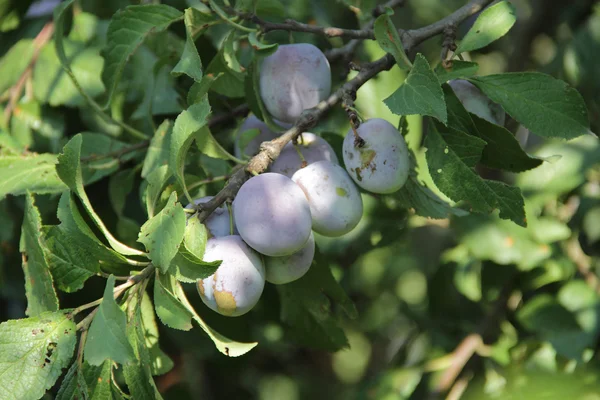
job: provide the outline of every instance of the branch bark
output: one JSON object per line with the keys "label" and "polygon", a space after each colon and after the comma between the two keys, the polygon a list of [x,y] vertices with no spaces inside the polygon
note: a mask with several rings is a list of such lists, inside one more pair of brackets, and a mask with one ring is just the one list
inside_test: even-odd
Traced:
{"label": "branch bark", "polygon": [[[262,142],[259,153],[248,162],[247,167],[235,172],[222,190],[208,202],[199,206],[199,220],[203,221],[218,207],[227,200],[233,199],[242,185],[248,178],[250,174],[258,174],[266,171],[270,163],[277,159],[283,147],[301,133],[315,124],[331,109],[340,102],[346,93],[356,92],[362,85],[382,71],[390,69],[395,63],[394,59],[389,53],[381,58],[371,63],[363,65],[357,76],[347,82],[339,88],[327,99],[319,103],[316,107],[305,111],[295,125],[279,137],[269,142]],[[448,16],[432,24],[416,30],[403,31],[401,37],[404,47],[407,52],[422,42],[443,32],[447,25],[457,25],[468,17],[479,11],[493,0],[472,0]]]}

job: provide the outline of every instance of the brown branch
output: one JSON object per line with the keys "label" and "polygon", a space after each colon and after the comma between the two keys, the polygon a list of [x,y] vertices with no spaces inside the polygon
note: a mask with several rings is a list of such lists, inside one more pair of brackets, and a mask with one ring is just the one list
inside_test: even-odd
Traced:
{"label": "brown branch", "polygon": [[44,46],[52,37],[54,30],[53,22],[48,22],[40,31],[33,41],[33,47],[34,49],[32,57],[28,65],[19,78],[17,82],[10,90],[9,102],[4,112],[4,118],[5,126],[9,124],[12,113],[20,99],[23,88],[30,77],[34,66],[41,50]]}
{"label": "brown branch", "polygon": [[[278,157],[282,149],[287,143],[295,138],[302,132],[314,125],[331,109],[340,102],[346,93],[356,92],[362,85],[382,71],[390,69],[395,63],[394,59],[389,53],[381,58],[371,63],[363,65],[360,72],[354,78],[347,82],[314,108],[305,111],[295,125],[279,137],[269,142],[262,142],[259,153],[248,162],[247,168],[236,171],[231,177],[224,188],[208,202],[199,205],[200,212],[199,217],[202,222],[218,207],[227,200],[233,199],[242,185],[248,178],[250,174],[258,174],[266,171],[270,163]],[[408,51],[427,39],[442,33],[445,27],[452,24],[457,25],[471,15],[479,11],[493,0],[471,0],[468,4],[460,8],[448,16],[428,26],[419,29],[402,32],[402,39],[404,47]]]}

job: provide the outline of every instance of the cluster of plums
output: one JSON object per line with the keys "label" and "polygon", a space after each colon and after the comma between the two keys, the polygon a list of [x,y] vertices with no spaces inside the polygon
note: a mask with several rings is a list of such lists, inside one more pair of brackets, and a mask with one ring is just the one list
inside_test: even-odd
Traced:
{"label": "cluster of plums", "polygon": [[[310,269],[315,252],[315,241],[313,231],[324,236],[337,237],[346,234],[356,227],[363,215],[363,203],[357,186],[369,192],[387,194],[399,190],[407,180],[409,172],[409,158],[405,140],[393,125],[382,119],[371,119],[362,123],[355,133],[351,128],[344,139],[342,151],[345,168],[341,167],[333,148],[321,137],[309,132],[302,133],[295,143],[288,143],[266,173],[252,177],[243,184],[233,202],[231,212],[222,205],[204,222],[210,235],[204,257],[205,261],[223,260],[214,275],[197,282],[198,291],[204,303],[218,313],[228,316],[243,315],[255,306],[263,292],[265,281],[275,284],[285,284],[301,278]],[[260,74],[260,94],[266,108],[282,125],[294,123],[304,110],[314,107],[331,93],[331,76],[328,61],[319,49],[309,44],[280,45],[278,50],[262,62]],[[250,157],[258,151],[261,143],[276,138],[277,134],[255,116],[249,116],[239,128],[236,146],[237,157]],[[241,138],[252,129],[259,130],[257,134],[240,149]],[[361,146],[355,144],[356,132],[365,143]],[[201,204],[212,197],[206,197],[195,201]]]}

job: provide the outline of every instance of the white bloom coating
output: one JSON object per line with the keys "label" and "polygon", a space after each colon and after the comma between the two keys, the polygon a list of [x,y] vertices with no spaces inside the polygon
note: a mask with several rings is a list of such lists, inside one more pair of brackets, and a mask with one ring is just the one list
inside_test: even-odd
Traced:
{"label": "white bloom coating", "polygon": [[312,226],[314,231],[325,236],[336,237],[346,234],[356,227],[362,217],[363,211],[362,199],[356,186],[343,168],[327,161],[319,161],[297,171],[291,179],[304,191],[309,203],[312,219]]}
{"label": "white bloom coating", "polygon": [[265,256],[264,259],[266,275],[266,281],[275,284],[285,284],[297,280],[306,274],[310,268],[315,255],[315,242],[312,232],[307,242],[301,250],[288,256],[278,257],[271,257]]}
{"label": "white bloom coating", "polygon": [[260,68],[259,88],[261,97],[265,106],[271,115],[284,122],[294,123],[305,109],[313,108],[321,101],[327,98],[331,91],[331,73],[329,63],[323,52],[312,44],[300,43],[301,44],[280,45],[275,53],[264,59]]}
{"label": "white bloom coating", "polygon": [[242,185],[233,203],[233,211],[237,227],[240,235],[248,245],[260,253],[270,256],[284,256],[289,255],[301,249],[308,239],[311,231],[311,218],[309,204],[302,190],[289,178],[283,175],[274,173],[265,173],[251,178]]}
{"label": "white bloom coating", "polygon": [[505,111],[501,106],[490,99],[484,94],[473,84],[465,80],[452,80],[448,82],[452,89],[467,111],[476,115],[492,123],[503,126],[505,122]]}
{"label": "white bloom coating", "polygon": [[304,132],[298,138],[296,147],[292,142],[287,143],[281,152],[279,156],[273,163],[270,168],[271,172],[279,173],[291,178],[295,172],[302,168],[302,161],[298,153],[298,149],[306,161],[307,165],[320,161],[328,161],[334,164],[340,164],[334,150],[328,142],[322,138],[310,132]]}
{"label": "white bloom coating", "polygon": [[[278,133],[274,132],[263,122],[254,115],[250,115],[246,119],[240,126],[235,137],[235,144],[234,149],[236,157],[240,158],[244,155],[251,157],[259,151],[260,144],[265,141],[269,141],[277,137]],[[252,129],[258,129],[260,132],[247,143],[244,149],[240,149],[241,137],[247,131]]]}
{"label": "white bloom coating", "polygon": [[343,142],[343,156],[346,169],[356,184],[366,190],[374,193],[387,194],[395,192],[403,186],[408,178],[410,165],[408,150],[405,140],[395,127],[386,120],[375,118],[362,123],[357,130],[358,134],[365,142],[364,147],[355,147],[353,129],[349,130]]}
{"label": "white bloom coating", "polygon": [[[219,237],[231,235],[230,228],[230,218],[229,213],[225,204],[223,204],[214,210],[214,211],[204,222],[209,234],[213,237]],[[211,200],[214,196],[207,196],[193,200],[196,205],[205,203]],[[184,208],[188,209],[192,209],[192,204],[189,204]],[[237,230],[233,222],[234,230],[233,234],[237,234]]]}
{"label": "white bloom coating", "polygon": [[203,261],[213,261],[222,260],[221,264],[213,275],[197,282],[198,291],[203,302],[211,309],[225,316],[239,316],[248,312],[257,304],[263,291],[265,283],[265,270],[260,256],[255,252],[237,235],[208,239]]}

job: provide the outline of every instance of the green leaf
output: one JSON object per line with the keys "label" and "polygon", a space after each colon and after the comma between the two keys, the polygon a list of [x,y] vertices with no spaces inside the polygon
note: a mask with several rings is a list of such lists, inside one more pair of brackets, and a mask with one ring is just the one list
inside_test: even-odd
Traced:
{"label": "green leaf", "polygon": [[331,351],[336,351],[348,346],[348,341],[344,332],[339,325],[336,316],[344,312],[349,318],[356,318],[357,312],[353,303],[332,275],[327,263],[321,255],[317,254],[316,258],[308,272],[301,278],[288,284],[277,286],[281,300],[281,321],[292,328],[289,333],[299,344]]}
{"label": "green leaf", "polygon": [[513,172],[520,172],[535,168],[541,164],[543,160],[529,156],[521,147],[518,141],[511,132],[503,127],[499,126],[468,112],[464,107],[449,85],[445,84],[442,86],[445,95],[448,112],[448,126],[455,128],[461,131],[477,137],[485,141],[486,145],[483,150],[481,157],[481,163],[491,168],[495,168]]}
{"label": "green leaf", "polygon": [[452,60],[451,65],[446,69],[441,63],[436,66],[435,72],[441,85],[442,84],[454,79],[465,78],[471,77],[477,73],[479,66],[477,63],[468,61],[456,60]]}
{"label": "green leaf", "polygon": [[467,211],[457,208],[451,206],[439,197],[427,187],[424,183],[420,182],[415,173],[411,173],[406,183],[396,194],[401,205],[407,208],[413,208],[416,214],[427,218],[440,219],[448,218],[453,215],[458,216],[469,215]]}
{"label": "green leaf", "polygon": [[388,14],[384,13],[377,18],[374,24],[374,35],[379,45],[384,51],[393,55],[397,64],[401,69],[408,70],[412,69],[412,64],[404,51],[404,47],[397,30]]}
{"label": "green leaf", "polygon": [[507,1],[501,1],[483,10],[473,25],[461,41],[455,52],[456,54],[476,50],[484,47],[502,37],[509,31],[516,21],[516,11],[513,5]]}
{"label": "green leaf", "polygon": [[85,361],[92,365],[99,366],[105,361],[109,359],[120,364],[125,364],[135,358],[132,347],[127,340],[126,329],[127,318],[124,311],[119,307],[114,298],[113,294],[115,278],[112,274],[107,280],[103,298],[89,329],[84,349],[84,353]]}
{"label": "green leaf", "polygon": [[146,177],[148,184],[145,195],[145,201],[148,214],[150,218],[155,215],[157,203],[160,198],[164,186],[172,175],[168,165],[163,165],[151,171],[153,172]]}
{"label": "green leaf", "polygon": [[211,132],[209,127],[205,124],[195,136],[197,146],[200,151],[204,154],[210,157],[214,158],[242,162],[239,160],[224,149],[218,141],[214,137]]}
{"label": "green leaf", "polygon": [[158,214],[147,221],[142,227],[139,234],[138,241],[144,244],[154,265],[164,273],[168,270],[171,261],[175,256],[183,239],[184,234],[186,217],[181,204],[177,203],[177,196],[174,191],[169,198],[166,206]]}
{"label": "green leaf", "polygon": [[473,212],[484,213],[490,213],[496,210],[500,210],[500,218],[509,219],[521,226],[526,226],[524,203],[520,190],[498,181],[484,180],[475,172],[474,167],[477,162],[485,144],[482,140],[449,127],[441,131],[437,130],[442,128],[437,124],[433,125],[425,141],[425,145],[428,149],[426,155],[430,173],[436,186],[453,201],[465,201]]}
{"label": "green leaf", "polygon": [[168,164],[170,145],[171,134],[172,136],[173,123],[169,120],[165,120],[157,129],[151,141],[145,157],[141,174],[142,178],[145,178],[158,167]]}
{"label": "green leaf", "polygon": [[245,76],[242,67],[237,59],[234,48],[235,38],[236,33],[233,29],[225,38],[218,53],[213,59],[207,68],[206,73],[214,75],[215,77],[220,76],[211,86],[211,90],[225,96],[235,98],[244,97],[245,93],[244,88],[244,80]]}
{"label": "green leaf", "polygon": [[113,396],[112,387],[112,380],[111,375],[112,361],[108,360],[98,366],[93,366],[86,363],[83,364],[83,374],[88,388],[89,398],[91,400],[104,400],[117,399]]}
{"label": "green leaf", "polygon": [[119,171],[110,177],[108,192],[110,202],[117,216],[116,227],[117,233],[128,242],[136,242],[140,228],[140,224],[135,220],[129,217],[125,211],[126,204],[129,194],[133,191],[135,180],[139,172],[138,170],[133,168]]}
{"label": "green leaf", "polygon": [[184,19],[186,31],[186,40],[184,49],[181,58],[177,64],[173,69],[171,73],[177,76],[184,74],[198,82],[201,81],[203,75],[202,70],[202,64],[194,40],[194,34],[193,30],[194,26],[194,14],[196,10],[192,8],[187,8],[184,13]]}
{"label": "green leaf", "polygon": [[274,53],[277,49],[279,45],[278,43],[267,44],[258,39],[256,32],[251,32],[248,36],[248,40],[253,49],[258,53],[260,57],[265,57],[270,55]]}
{"label": "green leaf", "polygon": [[29,39],[22,39],[13,45],[10,49],[0,60],[0,93],[4,93],[5,91],[16,83],[29,64],[34,54],[34,49],[33,40]]}
{"label": "green leaf", "polygon": [[214,82],[221,77],[224,73],[220,73],[215,76],[213,74],[204,76],[200,82],[194,82],[187,94],[187,101],[190,106],[194,104],[202,101]]}
{"label": "green leaf", "polygon": [[151,364],[152,375],[161,375],[166,373],[172,369],[174,365],[173,361],[159,348],[159,332],[155,317],[154,307],[147,293],[144,293],[140,307],[143,335],[146,349],[148,349],[148,353]]}
{"label": "green leaf", "polygon": [[77,134],[64,146],[63,153],[58,156],[59,163],[56,167],[56,171],[62,180],[80,199],[90,217],[104,235],[112,248],[124,255],[146,255],[145,253],[127,246],[120,242],[110,233],[101,219],[95,212],[83,187],[83,181],[80,163],[80,159],[82,140],[82,134]]}
{"label": "green leaf", "polygon": [[175,286],[175,295],[187,309],[191,313],[192,317],[213,341],[218,350],[222,353],[230,357],[237,357],[245,354],[254,348],[259,343],[253,342],[249,343],[237,342],[217,332],[207,325],[197,313],[189,302],[184,292],[181,288],[181,286]]}
{"label": "green leaf", "polygon": [[192,105],[178,116],[175,122],[171,139],[169,158],[169,166],[173,174],[184,189],[186,196],[189,198],[185,184],[184,175],[184,169],[185,157],[193,140],[198,132],[207,124],[207,120],[211,110],[206,97],[203,101]]}
{"label": "green leaf", "polygon": [[493,101],[500,104],[508,114],[536,134],[545,137],[554,137],[566,139],[571,139],[590,132],[587,109],[582,97],[577,91],[566,83],[544,74],[536,72],[526,72],[522,73],[509,73],[470,78],[469,81],[473,83]]}
{"label": "green leaf", "polygon": [[85,186],[96,182],[107,176],[112,174],[118,170],[121,164],[136,157],[136,153],[132,152],[118,156],[105,157],[95,160],[94,157],[101,156],[124,149],[130,145],[124,142],[122,142],[103,134],[88,132],[81,132],[83,140],[81,150],[82,168],[82,176]]}
{"label": "green leaf", "polygon": [[19,248],[22,254],[22,258],[23,262],[22,266],[25,276],[25,292],[27,299],[27,307],[26,314],[31,317],[36,316],[47,311],[58,311],[59,307],[58,299],[53,285],[53,281],[48,264],[44,255],[43,246],[41,239],[41,218],[38,210],[34,203],[34,197],[29,193],[27,193],[23,223],[21,231],[21,235]]}
{"label": "green leaf", "polygon": [[81,371],[79,370],[78,363],[74,361],[64,378],[55,400],[68,400],[87,399],[89,398],[87,384]]}
{"label": "green leaf", "polygon": [[135,310],[132,318],[127,325],[127,337],[129,342],[133,348],[135,355],[135,362],[126,363],[123,370],[128,388],[133,399],[155,399],[160,400],[162,397],[159,392],[152,377],[150,352],[147,346],[142,325],[141,307],[138,307],[137,298],[131,302],[129,308]]}
{"label": "green leaf", "polygon": [[415,114],[432,116],[445,123],[447,120],[447,113],[442,90],[437,77],[431,69],[425,57],[419,53],[416,57],[414,64],[404,84],[399,87],[394,93],[383,101],[393,113],[397,115],[411,115]]}
{"label": "green leaf", "polygon": [[65,368],[71,363],[76,341],[76,326],[70,315],[62,312],[46,312],[34,317],[17,320],[10,320],[0,324],[0,386],[7,399],[38,399],[43,397],[46,390],[52,387]]}
{"label": "green leaf", "polygon": [[73,14],[73,24],[68,36],[69,40],[87,43],[96,37],[99,28],[99,19],[96,15],[86,12],[80,11]]}
{"label": "green leaf", "polygon": [[182,13],[174,8],[160,4],[146,4],[129,6],[119,11],[112,17],[107,34],[107,43],[103,53],[106,61],[102,76],[108,91],[108,97],[106,105],[110,104],[126,64],[130,57],[141,45],[149,34],[165,31],[173,22],[182,19]]}
{"label": "green leaf", "polygon": [[[52,106],[64,105],[73,107],[84,105],[86,100],[82,96],[79,90],[72,81],[63,68],[54,45],[47,45],[42,49],[36,62],[33,74],[33,85],[35,98],[44,103],[48,103]],[[87,47],[82,43],[74,42],[64,39],[62,43],[65,52],[66,62],[76,79],[82,90],[86,92],[90,97],[96,97],[104,92],[105,88],[101,78],[101,72],[105,61],[100,55],[100,48]]]}
{"label": "green leaf", "polygon": [[199,279],[204,279],[214,274],[217,269],[220,265],[222,261],[204,262],[203,259],[206,243],[208,239],[208,233],[206,227],[196,217],[192,217],[187,220],[182,246],[180,245],[179,252],[172,261],[169,271],[178,281],[189,283],[194,283]]}
{"label": "green leaf", "polygon": [[66,185],[61,181],[56,171],[55,166],[57,163],[57,156],[53,154],[29,154],[25,155],[4,155],[0,156],[0,200],[9,194],[16,195],[20,195],[24,194],[28,191],[39,194],[52,193],[59,193],[67,189]]}
{"label": "green leaf", "polygon": [[191,314],[186,308],[176,297],[173,293],[175,285],[181,285],[171,275],[165,274],[160,274],[157,270],[154,286],[154,300],[156,313],[163,324],[174,329],[184,330],[186,331],[192,329],[191,318]]}

